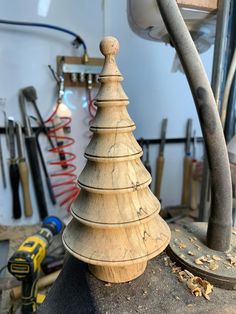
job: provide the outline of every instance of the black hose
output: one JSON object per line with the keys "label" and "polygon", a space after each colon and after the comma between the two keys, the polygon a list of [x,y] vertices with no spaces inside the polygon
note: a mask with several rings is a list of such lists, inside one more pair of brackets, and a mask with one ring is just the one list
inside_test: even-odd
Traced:
{"label": "black hose", "polygon": [[175,0],[157,0],[158,5],[164,22],[178,54],[187,77],[195,103],[198,114],[205,143],[209,163],[212,187],[212,197],[211,212],[208,225],[207,236],[207,244],[209,248],[220,251],[227,251],[230,247],[232,219],[232,189],[229,163],[226,145],[219,115],[212,90],[198,53],[183,19]]}

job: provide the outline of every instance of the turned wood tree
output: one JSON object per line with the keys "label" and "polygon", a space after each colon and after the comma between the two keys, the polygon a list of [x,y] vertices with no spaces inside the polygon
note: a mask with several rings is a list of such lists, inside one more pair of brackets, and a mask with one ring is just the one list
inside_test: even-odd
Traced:
{"label": "turned wood tree", "polygon": [[82,190],[71,208],[73,218],[65,230],[63,236],[63,241],[66,248],[73,256],[89,264],[90,272],[103,281],[119,283],[132,280],[143,273],[147,265],[147,261],[162,252],[168,244],[170,239],[170,229],[163,219],[159,216],[160,204],[149,188],[151,177],[141,162],[142,150],[131,132],[135,129],[135,124],[131,119],[126,108],[129,102],[127,97],[121,85],[123,78],[115,63],[115,55],[120,47],[118,41],[112,37],[107,37],[101,40],[100,49],[105,58],[104,66],[99,78],[101,85],[96,100],[97,112],[90,129],[94,133],[85,153],[87,162],[77,181]]}

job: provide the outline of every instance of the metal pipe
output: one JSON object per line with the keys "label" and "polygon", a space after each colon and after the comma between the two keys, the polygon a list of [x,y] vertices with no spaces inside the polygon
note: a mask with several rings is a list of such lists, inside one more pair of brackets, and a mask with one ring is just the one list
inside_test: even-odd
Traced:
{"label": "metal pipe", "polygon": [[212,90],[198,53],[183,19],[175,0],[157,0],[158,5],[164,22],[176,49],[187,77],[195,103],[199,118],[203,135],[205,140],[206,150],[208,158],[212,185],[212,207],[208,225],[207,236],[207,244],[209,248],[220,251],[227,251],[230,247],[232,219],[231,217],[232,203],[232,189],[229,163],[225,140],[218,111]]}

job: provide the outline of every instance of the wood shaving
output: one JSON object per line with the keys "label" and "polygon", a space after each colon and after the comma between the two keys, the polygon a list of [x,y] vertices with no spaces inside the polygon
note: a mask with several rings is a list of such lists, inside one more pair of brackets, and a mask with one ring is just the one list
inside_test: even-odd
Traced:
{"label": "wood shaving", "polygon": [[204,256],[202,256],[194,260],[194,263],[197,265],[203,265],[203,263],[205,260],[204,261]]}
{"label": "wood shaving", "polygon": [[107,287],[110,287],[111,285],[111,283],[105,283],[106,288]]}
{"label": "wood shaving", "polygon": [[191,278],[195,276],[189,271],[185,269],[184,272]]}
{"label": "wood shaving", "polygon": [[180,282],[185,282],[190,278],[186,272],[184,271],[180,271],[178,274],[178,278]]}
{"label": "wood shaving", "polygon": [[214,255],[213,254],[212,259],[216,261],[220,261],[221,259],[221,257]]}
{"label": "wood shaving", "polygon": [[196,241],[191,237],[189,237],[190,242],[194,243]]}
{"label": "wood shaving", "polygon": [[179,229],[175,229],[176,232],[181,232],[181,230]]}
{"label": "wood shaving", "polygon": [[184,249],[188,246],[184,243],[182,241],[179,245],[180,250],[181,249]]}
{"label": "wood shaving", "polygon": [[236,266],[236,256],[232,257],[228,257],[230,258],[228,259],[231,265]]}
{"label": "wood shaving", "polygon": [[199,250],[200,252],[201,248],[198,244],[194,243],[194,245],[197,249],[198,250]]}
{"label": "wood shaving", "polygon": [[181,271],[181,267],[174,266],[176,267],[172,267],[172,273],[179,273]]}
{"label": "wood shaving", "polygon": [[188,255],[192,256],[196,256],[195,255],[192,251],[188,251]]}
{"label": "wood shaving", "polygon": [[210,300],[209,294],[212,293],[213,289],[213,286],[207,281],[197,276],[195,276],[193,277],[188,279],[186,283],[192,294],[196,296],[202,296],[202,295],[208,300]]}
{"label": "wood shaving", "polygon": [[232,233],[234,235],[236,235],[236,230],[233,230]]}
{"label": "wood shaving", "polygon": [[209,269],[213,271],[219,268],[219,265],[215,262],[217,261],[212,261],[211,263],[210,261],[209,268]]}

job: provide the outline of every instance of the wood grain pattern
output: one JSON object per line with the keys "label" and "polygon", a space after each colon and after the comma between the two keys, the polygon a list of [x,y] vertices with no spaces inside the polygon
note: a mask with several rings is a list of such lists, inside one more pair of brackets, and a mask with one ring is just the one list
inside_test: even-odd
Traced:
{"label": "wood grain pattern", "polygon": [[148,260],[162,252],[170,241],[170,229],[163,219],[159,216],[160,204],[148,187],[151,181],[151,176],[141,162],[142,149],[136,141],[132,133],[135,126],[127,111],[128,99],[121,85],[122,77],[116,65],[115,58],[119,45],[115,38],[109,37],[100,42],[101,51],[105,56],[105,63],[100,78],[101,86],[95,103],[98,109],[90,129],[94,134],[85,152],[87,162],[78,179],[78,183],[81,188],[81,193],[71,207],[73,218],[63,233],[63,242],[67,250],[75,257],[89,264],[90,271],[99,279],[110,282],[126,282],[138,277],[144,272]]}
{"label": "wood grain pattern", "polygon": [[126,224],[136,224],[138,221],[150,219],[152,215],[160,212],[160,203],[148,187],[131,193],[105,194],[95,194],[82,190],[79,196],[72,206],[71,209],[73,216],[82,223],[102,228],[107,227],[107,228],[126,227]]}

